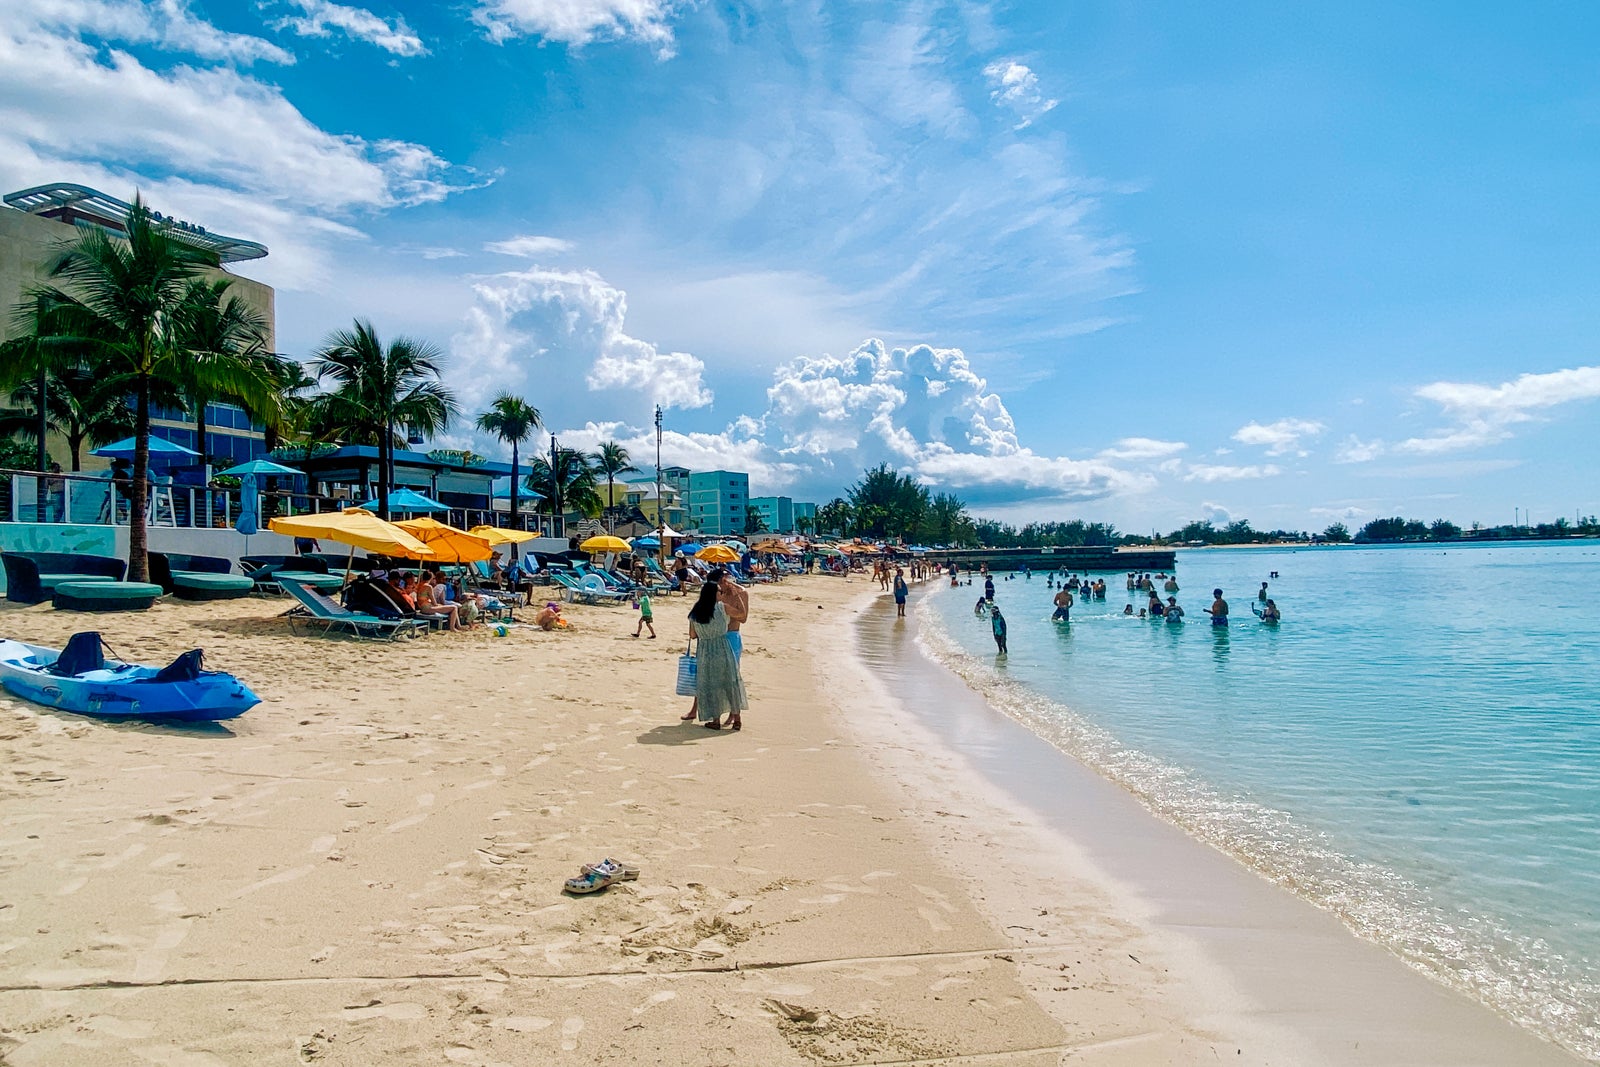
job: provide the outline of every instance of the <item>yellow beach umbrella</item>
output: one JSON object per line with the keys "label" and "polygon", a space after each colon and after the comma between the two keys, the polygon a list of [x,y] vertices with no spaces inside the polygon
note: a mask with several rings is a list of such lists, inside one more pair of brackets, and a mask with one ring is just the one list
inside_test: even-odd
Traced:
{"label": "yellow beach umbrella", "polygon": [[796,553],[796,548],[782,541],[773,540],[752,547],[752,552],[759,554],[775,554],[792,555]]}
{"label": "yellow beach umbrella", "polygon": [[533,539],[538,535],[532,532],[488,525],[478,525],[466,531],[473,536],[481,538],[496,547],[506,544],[519,544]]}
{"label": "yellow beach umbrella", "polygon": [[359,508],[348,508],[342,511],[271,519],[268,528],[272,532],[292,537],[304,537],[331,541],[383,555],[431,556],[432,552],[425,544],[403,529]]}
{"label": "yellow beach umbrella", "polygon": [[487,560],[493,555],[493,549],[487,540],[430,518],[423,517],[394,524],[415,537],[429,549],[433,560],[459,563]]}
{"label": "yellow beach umbrella", "polygon": [[627,552],[632,548],[627,541],[612,535],[596,535],[582,542],[578,547],[581,551],[593,554]]}
{"label": "yellow beach umbrella", "polygon": [[702,560],[713,563],[726,563],[737,562],[740,557],[739,553],[726,545],[718,544],[705,547],[695,553],[696,557]]}

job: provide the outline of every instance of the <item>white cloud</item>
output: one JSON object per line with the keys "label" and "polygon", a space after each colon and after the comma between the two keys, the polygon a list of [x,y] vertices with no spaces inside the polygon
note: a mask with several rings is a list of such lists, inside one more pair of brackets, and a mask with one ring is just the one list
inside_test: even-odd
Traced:
{"label": "white cloud", "polygon": [[1183,476],[1183,481],[1190,482],[1213,483],[1217,482],[1256,479],[1275,476],[1281,473],[1281,469],[1274,464],[1237,466],[1200,464],[1190,464]]}
{"label": "white cloud", "polygon": [[259,60],[281,64],[293,64],[294,56],[277,45],[256,36],[225,32],[191,12],[188,0],[31,0],[12,5],[5,15],[16,31],[29,24],[55,33],[90,36],[104,42],[147,45],[204,59],[248,64]]}
{"label": "white cloud", "polygon": [[1365,463],[1377,458],[1387,452],[1387,447],[1382,440],[1365,441],[1351,434],[1340,445],[1335,455],[1335,461],[1339,463]]}
{"label": "white cloud", "polygon": [[1266,447],[1268,456],[1278,456],[1292,453],[1302,457],[1309,453],[1299,447],[1303,438],[1319,436],[1325,430],[1325,426],[1319,422],[1294,418],[1284,418],[1265,425],[1253,421],[1242,427],[1232,435],[1232,439],[1246,445]]}
{"label": "white cloud", "polygon": [[503,240],[491,242],[484,245],[484,251],[511,256],[534,259],[547,255],[559,254],[571,251],[574,246],[570,241],[548,236],[532,235],[520,235]]}
{"label": "white cloud", "polygon": [[1223,505],[1215,502],[1206,501],[1201,504],[1201,518],[1214,524],[1225,525],[1233,520],[1233,515],[1230,509]]}
{"label": "white cloud", "polygon": [[1409,454],[1432,455],[1480,447],[1511,438],[1513,425],[1537,420],[1542,412],[1560,405],[1600,399],[1600,366],[1587,366],[1540,374],[1524,374],[1511,381],[1494,386],[1444,381],[1431,383],[1416,390],[1415,396],[1437,403],[1447,415],[1455,417],[1456,425],[1398,442],[1393,450]]}
{"label": "white cloud", "polygon": [[1111,447],[1101,450],[1098,456],[1108,459],[1132,460],[1165,458],[1176,454],[1189,447],[1183,442],[1173,442],[1141,437],[1132,437],[1119,440]]}
{"label": "white cloud", "polygon": [[994,61],[984,67],[984,74],[991,87],[990,98],[999,106],[1012,111],[1020,118],[1014,129],[1023,129],[1059,104],[1057,99],[1046,99],[1041,89],[1037,75],[1031,68],[1013,59]]}
{"label": "white cloud", "polygon": [[[201,221],[211,229],[265,242],[273,254],[250,273],[284,287],[315,287],[327,281],[327,244],[361,236],[349,221],[357,214],[440,200],[466,187],[461,172],[424,146],[397,140],[374,141],[324,130],[307,119],[277,87],[225,66],[176,65],[158,72],[124,51],[102,49],[110,16],[121,16],[123,5],[50,1],[0,22],[0,184],[12,188],[65,179],[83,181],[125,198],[138,187],[157,208]],[[205,59],[213,35],[194,31],[185,38],[202,42],[192,54]],[[115,38],[138,40],[139,24],[128,23]],[[187,13],[187,8],[168,3],[155,10]]]}
{"label": "white cloud", "polygon": [[457,366],[468,369],[462,384],[463,401],[470,407],[481,404],[502,387],[534,398],[556,396],[569,403],[579,403],[585,391],[618,390],[644,402],[635,409],[639,417],[655,405],[691,409],[711,403],[712,395],[703,382],[704,363],[689,353],[660,351],[656,346],[626,333],[627,295],[590,270],[557,271],[535,267],[481,278],[474,287],[477,299],[464,329],[453,338],[451,348]]}
{"label": "white cloud", "polygon": [[579,48],[596,41],[637,40],[653,46],[661,59],[668,59],[675,53],[675,44],[669,21],[680,5],[674,0],[478,0],[478,8],[473,15],[473,20],[483,26],[489,39],[498,43],[529,35]]}
{"label": "white cloud", "polygon": [[340,30],[352,39],[366,42],[397,56],[410,57],[428,54],[420,38],[408,28],[403,18],[397,17],[392,23],[366,9],[342,5],[326,0],[285,0],[302,11],[304,15],[287,17],[274,24],[278,28],[289,29],[301,36],[328,37],[335,30]]}

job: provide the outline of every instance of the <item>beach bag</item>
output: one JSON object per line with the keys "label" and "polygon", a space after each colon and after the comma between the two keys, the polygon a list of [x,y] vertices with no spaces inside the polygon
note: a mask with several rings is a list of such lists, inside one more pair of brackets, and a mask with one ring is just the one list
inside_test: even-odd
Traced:
{"label": "beach bag", "polygon": [[679,657],[676,684],[676,693],[680,696],[695,696],[697,692],[697,659],[686,647],[686,652]]}

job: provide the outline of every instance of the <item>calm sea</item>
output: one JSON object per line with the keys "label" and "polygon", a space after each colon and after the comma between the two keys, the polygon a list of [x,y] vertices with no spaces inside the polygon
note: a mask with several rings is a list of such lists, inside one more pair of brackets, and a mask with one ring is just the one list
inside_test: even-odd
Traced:
{"label": "calm sea", "polygon": [[[1008,617],[1010,656],[997,660],[988,622],[972,616],[978,586],[939,590],[918,603],[924,648],[1050,742],[1124,784],[1154,810],[1346,919],[1347,924],[1418,966],[1589,1057],[1600,1059],[1600,543],[1587,541],[1513,546],[1199,550],[1178,553],[1177,576],[1189,621],[1177,626],[1122,616],[1124,604],[1146,602],[1125,590],[1124,575],[1107,575],[1108,599],[1076,605],[1069,625],[1053,624],[1045,575],[997,581],[997,599]],[[1279,627],[1262,626],[1249,609],[1271,571],[1270,592],[1285,616]],[[1215,630],[1201,610],[1219,585],[1233,608],[1232,626]]]}

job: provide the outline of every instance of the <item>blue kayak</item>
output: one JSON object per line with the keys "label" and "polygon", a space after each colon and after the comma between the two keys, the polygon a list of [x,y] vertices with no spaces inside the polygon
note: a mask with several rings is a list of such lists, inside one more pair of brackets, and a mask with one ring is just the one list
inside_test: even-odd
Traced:
{"label": "blue kayak", "polygon": [[261,699],[232,674],[202,670],[202,650],[187,651],[168,666],[159,668],[104,658],[98,632],[75,633],[63,651],[0,638],[0,686],[12,694],[55,709],[102,718],[195,722],[235,718],[259,703]]}

